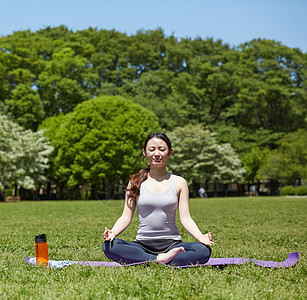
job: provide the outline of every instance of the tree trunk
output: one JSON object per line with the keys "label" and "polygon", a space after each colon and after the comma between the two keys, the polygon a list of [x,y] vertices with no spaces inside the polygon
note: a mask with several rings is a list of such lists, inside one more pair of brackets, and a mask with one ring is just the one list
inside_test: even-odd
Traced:
{"label": "tree trunk", "polygon": [[205,182],[205,191],[208,195],[209,187],[209,182],[207,179]]}
{"label": "tree trunk", "polygon": [[257,180],[257,191],[259,197],[260,195],[260,180]]}
{"label": "tree trunk", "polygon": [[240,196],[241,194],[241,188],[239,183],[238,182],[236,183],[237,187],[237,195]]}
{"label": "tree trunk", "polygon": [[106,179],[104,180],[105,184],[104,185],[105,199],[110,200],[108,199],[112,199],[112,185],[109,184]]}
{"label": "tree trunk", "polygon": [[215,180],[213,184],[214,192],[214,197],[218,197],[217,188],[217,183]]}
{"label": "tree trunk", "polygon": [[88,184],[86,184],[85,191],[85,200],[88,200]]}
{"label": "tree trunk", "polygon": [[58,193],[58,195],[57,200],[64,200],[64,185],[65,184],[61,183],[57,185]]}
{"label": "tree trunk", "polygon": [[228,183],[226,184],[224,184],[224,197],[227,197],[228,195]]}
{"label": "tree trunk", "polygon": [[49,181],[48,180],[46,192],[48,200],[49,199],[51,199],[51,182]]}
{"label": "tree trunk", "polygon": [[193,197],[196,198],[199,196],[198,193],[199,187],[200,189],[200,184],[198,183],[193,181],[192,184],[193,193]]}
{"label": "tree trunk", "polygon": [[244,196],[245,194],[245,186],[246,185],[237,183],[238,195],[240,196]]}
{"label": "tree trunk", "polygon": [[93,200],[97,200],[97,184],[92,184],[91,186],[91,190],[90,199]]}
{"label": "tree trunk", "polygon": [[270,179],[270,192],[271,196],[276,196],[278,193],[278,184],[279,186],[278,180],[276,180],[272,179],[271,181]]}

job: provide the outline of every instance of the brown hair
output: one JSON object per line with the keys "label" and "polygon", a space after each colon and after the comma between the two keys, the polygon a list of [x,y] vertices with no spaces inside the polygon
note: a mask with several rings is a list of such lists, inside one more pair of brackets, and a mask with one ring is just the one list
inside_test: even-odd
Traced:
{"label": "brown hair", "polygon": [[[149,165],[147,168],[142,169],[136,174],[134,174],[130,175],[128,188],[125,190],[127,194],[127,198],[131,201],[135,203],[140,193],[140,189],[142,182],[143,182],[148,178],[148,174],[150,170],[150,169]],[[157,132],[159,133],[153,133],[149,135],[148,136],[145,141],[143,148],[146,152],[146,148],[148,141],[155,137],[161,139],[167,144],[169,152],[171,149],[171,143],[169,139],[165,134],[161,133]]]}

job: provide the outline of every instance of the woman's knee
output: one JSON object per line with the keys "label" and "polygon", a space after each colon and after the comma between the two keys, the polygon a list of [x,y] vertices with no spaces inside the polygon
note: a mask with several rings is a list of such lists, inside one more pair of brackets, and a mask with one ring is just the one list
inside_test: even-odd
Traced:
{"label": "woman's knee", "polygon": [[102,249],[105,255],[108,259],[114,260],[116,261],[117,244],[117,240],[115,239],[112,241],[105,241],[102,245]]}
{"label": "woman's knee", "polygon": [[211,249],[210,247],[199,242],[194,242],[190,243],[184,243],[176,246],[182,246],[185,248],[185,252],[183,252],[177,255],[170,263],[179,266],[193,264],[205,264],[210,259],[211,253]]}
{"label": "woman's knee", "polygon": [[195,248],[196,246],[197,251],[198,251],[204,255],[204,256],[209,257],[211,256],[212,250],[210,246],[197,242]]}
{"label": "woman's knee", "polygon": [[208,259],[211,255],[212,251],[210,247],[210,246],[203,244],[199,242],[195,242],[188,244],[185,248],[186,251],[192,251],[196,253],[201,257],[208,257]]}
{"label": "woman's knee", "polygon": [[126,241],[121,239],[115,239],[112,241],[104,241],[103,245],[102,243],[102,248],[104,253],[108,253],[112,252],[118,248],[118,246],[121,247],[123,245],[128,245],[130,244]]}
{"label": "woman's knee", "polygon": [[118,254],[121,250],[120,244],[122,244],[126,242],[124,241],[119,239],[115,239],[112,241],[105,241],[102,245],[102,249],[106,257],[113,260],[117,261],[116,259],[118,255]]}
{"label": "woman's knee", "polygon": [[110,244],[109,246],[110,241],[104,241],[103,245],[102,243],[102,248],[103,252],[109,251]]}
{"label": "woman's knee", "polygon": [[118,243],[118,239],[114,239],[113,241],[104,241],[103,245],[102,243],[102,248],[104,253],[108,253],[111,252],[114,247],[116,247],[116,246]]}
{"label": "woman's knee", "polygon": [[210,257],[212,252],[210,246],[208,246],[199,242],[192,242],[190,243],[185,243],[177,245],[176,245],[177,247],[180,246],[184,247],[185,251],[188,252],[193,252],[196,256],[203,257]]}

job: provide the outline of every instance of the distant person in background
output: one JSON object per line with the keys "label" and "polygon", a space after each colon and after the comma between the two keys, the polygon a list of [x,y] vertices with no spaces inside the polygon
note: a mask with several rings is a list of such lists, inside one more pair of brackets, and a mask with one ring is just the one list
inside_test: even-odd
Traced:
{"label": "distant person in background", "polygon": [[200,198],[203,198],[205,194],[205,191],[203,187],[200,187],[200,189],[198,191]]}
{"label": "distant person in background", "polygon": [[[211,250],[210,246],[214,244],[212,240],[211,232],[203,235],[189,214],[189,190],[185,179],[167,172],[166,167],[167,161],[173,152],[170,141],[166,135],[161,133],[155,133],[148,136],[144,144],[143,153],[149,164],[148,168],[140,170],[137,174],[131,175],[128,186],[126,190],[125,205],[122,215],[117,221],[111,230],[106,227],[103,236],[105,240],[103,244],[103,250],[106,256],[110,259],[120,263],[132,263],[146,261],[153,261],[180,266],[189,264],[206,263],[209,259],[211,255]],[[138,210],[139,227],[135,241],[127,241],[115,238],[130,225],[136,206]],[[182,242],[175,220],[177,206],[181,223],[187,232],[193,236],[199,242],[194,242],[186,243]]]}
{"label": "distant person in background", "polygon": [[32,200],[39,200],[39,194],[37,189],[35,187],[33,190],[33,195]]}

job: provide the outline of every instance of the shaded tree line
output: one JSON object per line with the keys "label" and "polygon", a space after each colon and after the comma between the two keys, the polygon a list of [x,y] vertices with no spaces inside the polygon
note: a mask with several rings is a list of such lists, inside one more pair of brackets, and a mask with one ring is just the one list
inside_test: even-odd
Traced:
{"label": "shaded tree line", "polygon": [[[40,128],[46,127],[51,141],[56,150],[52,157],[48,176],[50,180],[58,185],[70,188],[89,183],[95,187],[98,182],[103,182],[101,175],[93,179],[92,175],[86,175],[86,153],[81,148],[74,151],[84,154],[77,165],[73,162],[62,166],[66,171],[61,170],[59,164],[69,160],[68,152],[60,156],[57,145],[61,133],[66,137],[67,144],[76,145],[69,122],[89,122],[90,115],[79,121],[77,114],[79,104],[91,103],[90,99],[100,98],[117,103],[117,114],[124,116],[121,106],[128,107],[135,103],[137,112],[142,106],[144,116],[155,114],[158,121],[149,118],[153,125],[136,126],[137,130],[158,128],[171,134],[188,125],[194,127],[194,134],[209,141],[212,133],[216,145],[228,145],[243,164],[236,169],[242,176],[236,179],[242,183],[253,183],[261,179],[290,184],[300,184],[307,176],[306,154],[289,154],[290,149],[301,143],[306,135],[307,113],[307,93],[306,78],[307,54],[297,49],[290,48],[272,40],[256,39],[233,48],[219,40],[180,38],[165,35],[162,29],[142,31],[130,36],[113,30],[102,30],[95,28],[74,32],[61,25],[54,28],[49,27],[35,32],[22,31],[0,38],[0,111],[25,128],[35,132]],[[205,170],[201,179],[196,176],[190,183],[196,187],[203,179],[225,181],[222,175],[207,174]],[[294,170],[281,175],[280,168],[285,164]],[[113,111],[104,116],[101,110],[100,121],[113,117]],[[120,178],[127,181],[127,174],[132,170],[130,165]],[[103,96],[117,96],[116,100],[107,100]],[[125,137],[133,141],[134,137],[127,133]],[[287,140],[295,146],[284,146]],[[110,132],[105,133],[105,137],[112,138]],[[143,120],[140,114],[134,121]],[[78,124],[74,130],[82,132]],[[67,121],[74,115],[75,121]],[[239,170],[243,165],[244,175]],[[106,188],[109,184],[101,183]],[[114,166],[120,169],[113,160]]]}

